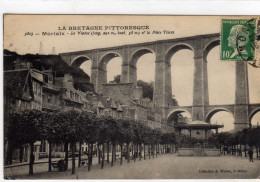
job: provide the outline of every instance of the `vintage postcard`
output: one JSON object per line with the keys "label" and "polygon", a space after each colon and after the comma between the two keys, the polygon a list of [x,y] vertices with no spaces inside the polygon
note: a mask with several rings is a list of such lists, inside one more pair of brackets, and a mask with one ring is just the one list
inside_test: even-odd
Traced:
{"label": "vintage postcard", "polygon": [[124,179],[258,179],[260,175],[260,24],[260,16],[167,16],[123,15],[52,15],[22,14],[4,14],[4,48],[3,52],[4,98],[4,155],[4,179]]}

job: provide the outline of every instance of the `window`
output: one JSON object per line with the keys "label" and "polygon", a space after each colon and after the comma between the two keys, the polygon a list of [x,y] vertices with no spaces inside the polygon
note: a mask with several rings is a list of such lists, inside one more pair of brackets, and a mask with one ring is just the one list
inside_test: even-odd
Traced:
{"label": "window", "polygon": [[39,92],[39,87],[38,83],[35,83],[36,87],[36,93],[38,96]]}
{"label": "window", "polygon": [[32,82],[34,83],[34,93],[37,94],[37,88],[38,90],[36,82]]}
{"label": "window", "polygon": [[48,83],[48,77],[49,76],[45,75],[42,77],[44,78],[44,82],[47,83]]}
{"label": "window", "polygon": [[18,100],[17,103],[17,107],[19,107],[20,109],[22,101],[20,100]]}
{"label": "window", "polygon": [[36,93],[36,86],[34,80],[32,83],[33,88],[33,92]]}
{"label": "window", "polygon": [[53,83],[53,77],[54,76],[50,75],[48,77],[48,83]]}
{"label": "window", "polygon": [[50,93],[49,93],[47,98],[47,102],[50,103],[51,101],[51,97],[52,97]]}
{"label": "window", "polygon": [[43,102],[45,102],[46,101],[46,97],[44,93],[43,92],[42,97]]}
{"label": "window", "polygon": [[66,90],[66,97],[69,98],[70,98],[70,91],[68,90]]}
{"label": "window", "polygon": [[38,84],[39,90],[38,94],[40,97],[42,93],[42,89],[40,84]]}
{"label": "window", "polygon": [[53,99],[54,103],[58,104],[58,96],[57,95],[53,95]]}

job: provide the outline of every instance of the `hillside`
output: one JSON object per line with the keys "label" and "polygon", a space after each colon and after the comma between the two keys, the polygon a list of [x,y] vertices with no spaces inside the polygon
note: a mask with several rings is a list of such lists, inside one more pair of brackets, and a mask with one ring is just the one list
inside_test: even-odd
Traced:
{"label": "hillside", "polygon": [[79,89],[83,91],[89,90],[92,84],[90,82],[90,77],[83,70],[79,68],[71,67],[58,55],[46,55],[30,54],[20,55],[15,52],[12,52],[8,50],[4,50],[4,55],[12,57],[14,59],[4,59],[4,69],[5,71],[8,66],[8,64],[13,64],[12,61],[13,60],[19,59],[23,61],[29,62],[33,64],[33,68],[40,70],[51,68],[55,72],[57,77],[65,76],[63,75],[65,74],[71,74],[73,77],[74,82],[77,89]]}

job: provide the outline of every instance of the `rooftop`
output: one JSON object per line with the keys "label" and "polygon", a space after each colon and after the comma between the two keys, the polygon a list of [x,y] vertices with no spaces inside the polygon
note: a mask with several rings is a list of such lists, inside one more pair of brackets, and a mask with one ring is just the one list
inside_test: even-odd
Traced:
{"label": "rooftop", "polygon": [[203,121],[197,120],[195,121],[194,121],[180,125],[176,125],[175,128],[184,129],[212,129],[223,128],[224,126],[225,125],[211,124]]}

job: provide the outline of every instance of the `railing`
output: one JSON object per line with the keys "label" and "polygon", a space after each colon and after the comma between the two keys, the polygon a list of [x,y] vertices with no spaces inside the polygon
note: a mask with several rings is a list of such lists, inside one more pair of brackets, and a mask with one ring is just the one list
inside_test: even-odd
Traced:
{"label": "railing", "polygon": [[74,99],[72,99],[68,97],[64,97],[64,101],[65,100],[79,104],[81,104],[82,106],[83,102],[83,101],[78,100],[78,101]]}
{"label": "railing", "polygon": [[218,149],[202,148],[179,148],[178,151],[178,156],[220,156],[220,150]]}
{"label": "railing", "polygon": [[59,110],[59,105],[55,105],[57,104],[43,102],[42,104],[42,108],[52,110]]}
{"label": "railing", "polygon": [[53,90],[59,92],[60,90],[61,89],[57,86],[53,84],[48,83],[44,83],[43,88],[45,88]]}

